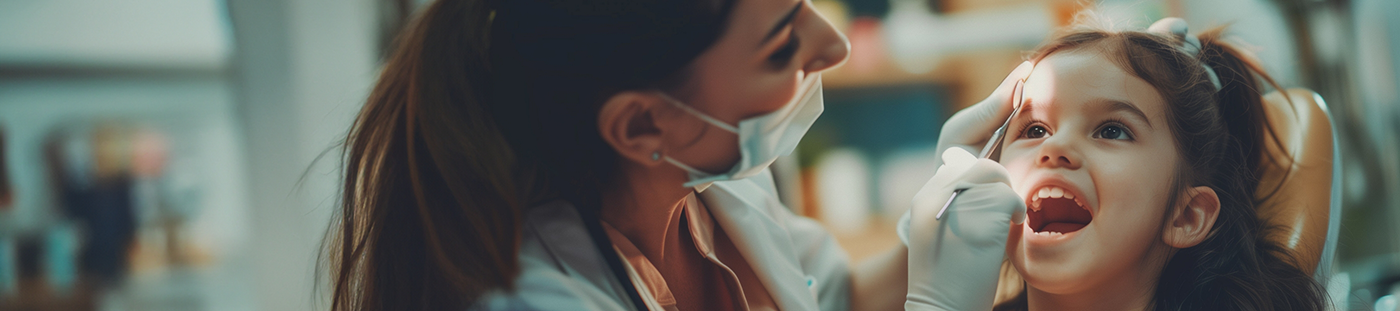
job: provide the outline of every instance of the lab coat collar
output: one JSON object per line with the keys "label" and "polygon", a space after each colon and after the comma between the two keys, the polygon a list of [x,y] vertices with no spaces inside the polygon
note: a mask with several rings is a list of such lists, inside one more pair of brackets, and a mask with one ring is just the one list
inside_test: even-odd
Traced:
{"label": "lab coat collar", "polygon": [[632,303],[626,291],[611,269],[595,245],[580,216],[572,204],[562,200],[557,200],[527,210],[525,217],[524,239],[538,239],[547,254],[538,254],[540,258],[551,258],[558,269],[571,278],[585,281],[620,303],[633,308],[628,310],[638,310]]}
{"label": "lab coat collar", "polygon": [[766,171],[759,175],[740,180],[716,182],[708,189],[700,194],[700,198],[709,209],[716,221],[729,235],[735,247],[744,257],[781,310],[819,310],[816,298],[808,286],[807,279],[801,268],[794,243],[789,235],[784,221],[774,218],[774,209],[785,209],[776,196],[776,190],[771,173]]}

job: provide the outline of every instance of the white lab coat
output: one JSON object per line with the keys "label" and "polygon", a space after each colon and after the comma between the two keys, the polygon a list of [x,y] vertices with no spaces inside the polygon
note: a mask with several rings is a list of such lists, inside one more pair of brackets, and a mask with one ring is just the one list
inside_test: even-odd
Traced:
{"label": "white lab coat", "polygon": [[[757,176],[741,180],[718,182],[699,194],[715,220],[727,233],[778,307],[783,310],[849,310],[850,280],[849,259],[831,235],[811,219],[795,215],[778,201],[771,173],[766,171]],[[565,201],[556,201],[526,210],[519,261],[522,269],[513,291],[500,290],[486,294],[471,310],[645,310],[633,305],[624,290],[638,291],[646,301],[650,294],[648,290],[624,289],[601,256],[574,208]],[[683,290],[684,286],[672,284],[672,289]]]}

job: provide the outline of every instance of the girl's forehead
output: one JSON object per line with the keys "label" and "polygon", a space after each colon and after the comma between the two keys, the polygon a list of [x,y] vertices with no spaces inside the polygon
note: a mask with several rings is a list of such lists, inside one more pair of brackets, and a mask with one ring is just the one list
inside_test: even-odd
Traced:
{"label": "girl's forehead", "polygon": [[1049,105],[1064,108],[1081,105],[1085,103],[1104,100],[1133,103],[1141,106],[1146,110],[1160,110],[1165,104],[1163,99],[1154,87],[1146,81],[1125,71],[1099,51],[1092,49],[1083,49],[1056,52],[1038,61],[1033,71],[1026,81],[1025,98],[1035,106]]}

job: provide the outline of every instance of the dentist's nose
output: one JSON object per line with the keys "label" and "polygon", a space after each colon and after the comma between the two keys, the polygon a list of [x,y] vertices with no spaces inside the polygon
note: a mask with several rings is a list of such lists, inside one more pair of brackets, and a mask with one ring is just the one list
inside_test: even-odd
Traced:
{"label": "dentist's nose", "polygon": [[846,36],[842,33],[830,22],[818,12],[808,6],[805,10],[812,10],[799,15],[798,20],[809,37],[803,37],[804,46],[808,41],[813,44],[807,45],[809,50],[801,52],[808,58],[803,65],[803,71],[810,73],[820,72],[834,67],[844,62],[850,56],[850,43]]}

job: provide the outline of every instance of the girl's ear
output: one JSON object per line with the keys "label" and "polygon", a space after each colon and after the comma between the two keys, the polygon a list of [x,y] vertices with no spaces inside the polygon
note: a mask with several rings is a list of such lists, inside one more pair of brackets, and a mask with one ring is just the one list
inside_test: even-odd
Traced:
{"label": "girl's ear", "polygon": [[1194,246],[1202,242],[1210,233],[1212,227],[1219,214],[1221,204],[1216,193],[1211,187],[1199,186],[1187,190],[1180,206],[1173,207],[1174,211],[1170,214],[1169,219],[1162,235],[1163,242],[1175,248],[1186,248]]}

